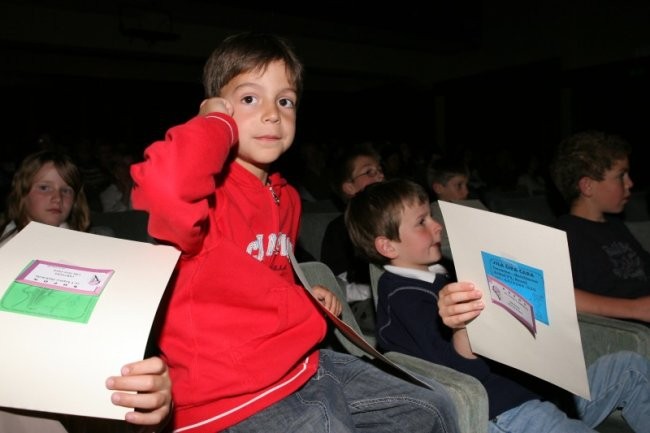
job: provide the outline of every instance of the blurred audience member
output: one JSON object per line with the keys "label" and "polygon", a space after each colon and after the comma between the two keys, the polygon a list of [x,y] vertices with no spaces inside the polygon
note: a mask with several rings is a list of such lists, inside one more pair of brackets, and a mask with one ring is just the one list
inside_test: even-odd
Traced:
{"label": "blurred audience member", "polygon": [[539,155],[532,153],[527,156],[527,161],[525,171],[518,176],[517,183],[518,190],[519,189],[526,192],[530,196],[544,194],[546,191],[546,182],[540,161]]}
{"label": "blurred audience member", "polygon": [[132,156],[128,155],[116,155],[113,159],[110,170],[112,181],[109,186],[100,193],[100,199],[103,212],[119,212],[129,210],[132,208],[130,200],[131,189],[133,185],[133,181],[130,174],[130,167],[134,160]]}
{"label": "blurred audience member", "polygon": [[[335,274],[346,282],[346,297],[362,329],[366,332],[374,332],[374,304],[370,288],[369,263],[357,254],[349,236],[342,213],[330,222],[326,228],[321,248],[321,261],[330,267]],[[336,192],[344,205],[358,192],[370,184],[385,180],[379,156],[371,144],[367,142],[347,148],[337,157],[331,166],[332,178],[332,187]]]}
{"label": "blurred audience member", "polygon": [[457,201],[467,199],[469,194],[468,184],[469,180],[469,171],[464,160],[451,157],[440,157],[431,161],[427,173],[427,177],[430,190],[434,195],[434,200]]}
{"label": "blurred audience member", "polygon": [[300,158],[299,162],[300,166],[300,173],[297,179],[297,185],[301,198],[306,201],[315,201],[328,200],[332,198],[332,192],[329,186],[329,180],[327,167],[328,153],[326,146],[321,143],[311,140],[300,143],[298,147]]}

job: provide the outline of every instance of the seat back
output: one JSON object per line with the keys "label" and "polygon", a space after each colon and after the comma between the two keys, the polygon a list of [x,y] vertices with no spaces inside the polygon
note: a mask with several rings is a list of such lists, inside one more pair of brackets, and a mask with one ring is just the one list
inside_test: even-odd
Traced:
{"label": "seat back", "polygon": [[557,217],[549,201],[547,195],[543,194],[542,195],[524,196],[513,194],[498,194],[494,193],[490,198],[487,204],[489,209],[494,212],[550,226],[554,223]]}
{"label": "seat back", "polygon": [[145,242],[152,242],[153,240],[148,233],[148,212],[137,210],[128,210],[120,212],[93,212],[91,215],[91,231],[95,232],[99,234],[105,234],[103,229],[107,228],[106,234],[115,237],[123,239]]}
{"label": "seat back", "polygon": [[320,261],[321,246],[327,225],[342,212],[334,211],[325,211],[323,212],[303,212],[301,218],[301,223],[297,243],[317,261]]}
{"label": "seat back", "polygon": [[377,310],[378,296],[378,281],[384,271],[381,267],[375,264],[370,263],[369,267],[370,281],[371,291],[375,307]]}
{"label": "seat back", "polygon": [[625,224],[635,237],[641,244],[645,250],[650,252],[650,220],[631,221],[625,220]]}
{"label": "seat back", "polygon": [[[345,300],[346,299],[344,289],[345,283],[333,274],[330,268],[324,263],[318,261],[300,262],[300,267],[310,286],[321,285],[327,288],[335,294],[341,302],[343,309],[341,319],[359,335],[364,336],[349,305]],[[335,328],[334,332],[337,339],[345,349],[349,353],[360,357],[365,356],[369,356],[352,342],[339,330]],[[369,339],[366,335],[366,340],[371,346],[375,347],[375,342],[374,338]]]}
{"label": "seat back", "polygon": [[648,197],[648,192],[644,191],[633,191],[631,194],[626,204],[622,215],[625,221],[645,221],[650,220],[650,215]]}

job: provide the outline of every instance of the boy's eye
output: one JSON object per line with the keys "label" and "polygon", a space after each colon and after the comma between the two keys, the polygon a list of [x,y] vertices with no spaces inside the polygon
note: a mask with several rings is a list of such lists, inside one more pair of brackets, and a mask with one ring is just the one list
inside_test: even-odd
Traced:
{"label": "boy's eye", "polygon": [[41,184],[36,186],[36,188],[39,190],[37,191],[46,192],[50,192],[52,189],[52,187],[48,185],[44,184]]}
{"label": "boy's eye", "polygon": [[68,187],[63,187],[65,188],[61,188],[61,194],[71,197],[74,196],[74,191],[72,188]]}
{"label": "boy's eye", "polygon": [[247,104],[251,104],[255,102],[256,100],[256,98],[252,96],[245,96],[241,99],[243,103]]}
{"label": "boy's eye", "polygon": [[287,108],[291,108],[295,107],[295,102],[292,100],[288,98],[282,98],[281,100],[280,98],[279,105],[282,107]]}

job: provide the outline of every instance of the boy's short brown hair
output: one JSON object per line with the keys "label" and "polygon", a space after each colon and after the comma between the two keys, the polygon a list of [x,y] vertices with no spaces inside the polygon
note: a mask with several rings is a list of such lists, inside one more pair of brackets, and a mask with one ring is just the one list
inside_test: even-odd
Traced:
{"label": "boy's short brown hair", "polygon": [[381,265],[388,263],[389,259],[379,253],[375,247],[375,239],[381,235],[391,240],[399,240],[399,228],[403,211],[406,205],[415,204],[429,203],[429,198],[425,189],[419,184],[409,180],[397,178],[369,185],[350,199],[345,212],[345,222],[350,237],[358,252],[367,258],[370,262]]}
{"label": "boy's short brown hair", "polygon": [[302,90],[303,65],[296,55],[292,46],[287,40],[279,36],[267,33],[246,32],[228,36],[212,53],[206,62],[203,72],[203,82],[206,98],[220,96],[221,89],[235,77],[243,73],[254,71],[263,72],[269,64],[275,61],[284,61],[286,68],[287,74],[291,83],[295,88],[299,101]]}
{"label": "boy's short brown hair", "polygon": [[615,162],[627,158],[631,151],[630,144],[619,136],[591,130],[574,134],[563,140],[559,145],[550,168],[550,173],[554,183],[563,198],[570,204],[580,196],[579,182],[581,178],[586,177],[596,180],[603,180],[606,171],[612,168]]}

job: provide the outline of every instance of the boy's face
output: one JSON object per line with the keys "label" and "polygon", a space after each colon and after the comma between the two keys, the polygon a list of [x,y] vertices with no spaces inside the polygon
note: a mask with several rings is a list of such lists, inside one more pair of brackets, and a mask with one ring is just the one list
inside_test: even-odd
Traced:
{"label": "boy's face", "polygon": [[626,158],[621,160],[615,161],[611,169],[607,170],[604,175],[604,179],[600,181],[591,179],[583,193],[590,198],[590,201],[596,209],[602,213],[621,213],[630,196],[630,189],[634,186],[629,174],[629,166],[628,159]]}
{"label": "boy's face", "polygon": [[391,241],[394,252],[391,262],[392,265],[416,269],[427,270],[430,265],[441,259],[440,247],[442,226],[431,217],[429,201],[419,204],[414,203],[406,205],[403,211],[399,229],[400,241]]}
{"label": "boy's face", "polygon": [[449,179],[447,183],[445,184],[433,182],[432,187],[439,200],[451,201],[453,202],[467,199],[469,194],[468,185],[468,177],[464,175],[458,174]]}
{"label": "boy's face", "polygon": [[253,71],[237,75],[221,89],[220,96],[228,100],[233,106],[233,117],[238,126],[239,140],[236,160],[251,172],[261,178],[267,174],[269,165],[280,157],[292,144],[295,133],[297,94],[287,75],[284,62],[276,61],[269,64],[264,71]]}
{"label": "boy's face", "polygon": [[378,160],[372,157],[365,155],[360,155],[354,160],[352,174],[351,178],[345,181],[342,187],[343,191],[349,199],[357,193],[362,190],[368,185],[385,180],[384,179],[383,170]]}

